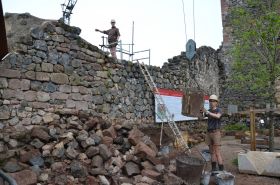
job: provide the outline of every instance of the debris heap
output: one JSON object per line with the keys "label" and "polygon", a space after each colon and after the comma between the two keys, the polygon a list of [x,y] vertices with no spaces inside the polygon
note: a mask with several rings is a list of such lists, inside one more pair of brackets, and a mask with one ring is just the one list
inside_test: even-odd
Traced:
{"label": "debris heap", "polygon": [[116,184],[142,184],[181,184],[182,181],[171,172],[175,171],[175,164],[170,164],[167,157],[158,155],[158,149],[148,136],[135,127],[128,123],[111,123],[99,117],[78,115],[72,116],[61,116],[60,119],[41,126],[35,126],[30,129],[22,126],[14,127],[8,127],[0,134],[1,168],[16,180],[21,185],[38,184],[90,184],[88,185],[101,184],[107,185]]}

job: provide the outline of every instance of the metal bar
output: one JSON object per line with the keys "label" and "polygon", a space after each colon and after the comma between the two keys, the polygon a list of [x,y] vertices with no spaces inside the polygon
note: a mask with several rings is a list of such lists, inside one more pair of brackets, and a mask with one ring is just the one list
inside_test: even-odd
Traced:
{"label": "metal bar", "polygon": [[0,46],[0,59],[2,60],[8,53],[8,48],[6,34],[5,23],[3,13],[2,1],[0,0],[0,15],[1,13],[0,18],[0,41],[1,39]]}
{"label": "metal bar", "polygon": [[139,58],[132,61],[134,61],[146,59],[149,59],[149,57],[144,57],[146,58]]}
{"label": "metal bar", "polygon": [[151,53],[149,48],[149,66],[150,64],[150,53]]}
{"label": "metal bar", "polygon": [[131,61],[133,61],[134,47],[134,22],[133,20],[132,31],[132,50]]}
{"label": "metal bar", "polygon": [[1,170],[0,171],[0,177],[3,178],[4,181],[8,182],[9,185],[17,185],[17,182],[12,178]]}
{"label": "metal bar", "polygon": [[139,53],[151,50],[149,49],[145,50],[144,50],[133,52],[135,53]]}
{"label": "metal bar", "polygon": [[123,49],[123,46],[122,48],[121,46],[116,48],[120,51],[126,51],[123,53],[127,52],[127,54],[129,54],[131,53],[127,50]]}
{"label": "metal bar", "polygon": [[120,49],[121,53],[120,51],[121,58],[121,62],[123,59],[123,52],[122,45],[122,41],[121,40],[119,41],[120,45]]}
{"label": "metal bar", "polygon": [[[131,54],[123,51],[122,52],[123,53],[129,55]],[[119,48],[119,50],[116,51],[121,52],[121,48],[120,50]]]}

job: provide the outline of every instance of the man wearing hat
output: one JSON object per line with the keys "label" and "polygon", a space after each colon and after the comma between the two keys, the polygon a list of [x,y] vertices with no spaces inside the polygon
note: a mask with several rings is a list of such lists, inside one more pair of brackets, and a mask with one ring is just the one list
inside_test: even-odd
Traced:
{"label": "man wearing hat", "polygon": [[96,29],[94,30],[108,35],[108,40],[109,46],[108,46],[110,50],[111,56],[116,59],[117,59],[116,52],[116,46],[117,46],[120,35],[119,29],[115,26],[116,21],[113,18],[111,21],[111,25],[112,27],[108,30],[100,31],[102,30]]}
{"label": "man wearing hat", "polygon": [[[207,134],[205,141],[206,143],[209,147],[209,149],[211,156],[212,172],[219,171],[217,170],[222,171],[224,170],[223,161],[221,154],[220,147],[221,149],[221,134],[220,130],[221,124],[220,119],[222,115],[222,111],[221,110],[218,106],[219,101],[217,96],[213,94],[209,98],[210,108],[211,109],[207,110],[204,108],[202,108],[202,113],[203,111],[204,115],[208,117],[208,121]],[[218,169],[217,167],[218,164]]]}

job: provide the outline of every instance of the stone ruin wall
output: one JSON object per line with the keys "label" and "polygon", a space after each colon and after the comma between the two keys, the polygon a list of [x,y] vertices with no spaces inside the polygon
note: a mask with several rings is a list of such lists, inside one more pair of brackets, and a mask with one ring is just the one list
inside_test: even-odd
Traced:
{"label": "stone ruin wall", "polygon": [[[145,81],[137,64],[127,61],[115,61],[100,49],[84,40],[79,35],[81,31],[78,27],[70,27],[56,21],[39,19],[28,14],[6,14],[5,19],[10,55],[0,62],[0,167],[20,184],[87,184],[91,185],[100,184],[170,184],[176,181],[180,182],[180,178],[176,177],[171,171],[176,168],[167,158],[161,155],[153,138],[145,135],[149,132],[158,141],[159,128],[152,124],[144,123],[154,123],[154,102],[153,95]],[[148,66],[150,72],[158,87],[171,89],[182,90],[186,87],[186,81],[193,76],[188,73],[190,69],[194,72],[196,81],[200,83],[200,87],[209,93],[219,93],[219,64],[216,51],[211,48],[202,47],[197,50],[197,54],[192,62],[187,60],[184,53],[171,59],[161,67]],[[201,142],[204,138],[204,134],[200,132],[195,141]],[[138,128],[143,125],[147,127],[144,135]],[[188,85],[196,85],[191,81]]]}
{"label": "stone ruin wall", "polygon": [[[154,103],[153,96],[144,79],[137,64],[127,61],[115,61],[100,49],[84,40],[79,35],[81,29],[74,27],[70,27],[55,21],[39,19],[28,14],[6,14],[5,19],[9,48],[13,53],[0,63],[0,121],[2,129],[7,124],[14,126],[19,125],[31,126],[38,124],[48,123],[60,120],[62,116],[76,115],[82,113],[100,117],[113,122],[154,123]],[[222,66],[217,59],[217,53],[213,48],[202,47],[197,50],[197,54],[191,62],[186,59],[184,51],[181,55],[174,57],[164,64],[162,68],[151,66],[147,67],[159,88],[164,88],[182,90],[186,87],[186,82],[190,77],[189,70],[193,69],[197,81],[205,92],[219,94],[219,85]]]}
{"label": "stone ruin wall", "polygon": [[[223,42],[221,47],[219,51],[219,59],[223,62],[224,66],[224,74],[223,78],[226,79],[227,75],[229,75],[231,67],[232,62],[232,58],[230,54],[230,51],[233,46],[234,39],[233,34],[233,29],[231,25],[230,20],[231,15],[230,14],[230,10],[232,7],[239,6],[243,4],[243,0],[221,0],[221,12],[222,16],[223,34]],[[234,92],[228,91],[227,90],[224,85],[226,83],[220,83],[220,88],[222,101],[225,108],[228,104],[236,104],[239,106],[239,110],[247,109],[254,104],[257,108],[263,108],[263,102],[265,102],[261,99],[256,100],[252,97],[246,97],[244,98],[242,94],[238,92]],[[279,108],[280,106],[280,79],[276,80],[276,91],[277,89],[276,98],[277,102],[276,103]]]}

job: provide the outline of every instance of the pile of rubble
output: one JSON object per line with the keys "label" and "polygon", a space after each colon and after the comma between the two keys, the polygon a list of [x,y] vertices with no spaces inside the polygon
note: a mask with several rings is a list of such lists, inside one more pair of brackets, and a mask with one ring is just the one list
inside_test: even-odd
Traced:
{"label": "pile of rubble", "polygon": [[181,179],[174,175],[176,168],[175,164],[169,162],[167,156],[160,155],[156,146],[146,135],[137,128],[128,123],[110,123],[99,117],[93,116],[72,116],[63,116],[59,119],[46,125],[36,126],[27,128],[22,126],[5,128],[0,135],[0,152],[1,168],[12,177],[21,185],[42,184],[86,184],[90,185],[101,184],[105,185],[120,184],[126,185],[133,184],[141,185],[150,184],[182,184]]}

